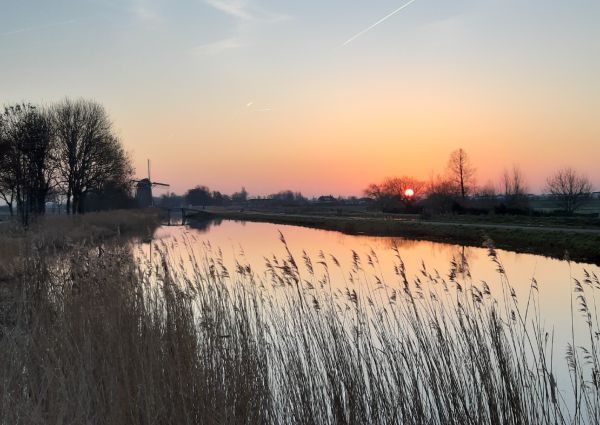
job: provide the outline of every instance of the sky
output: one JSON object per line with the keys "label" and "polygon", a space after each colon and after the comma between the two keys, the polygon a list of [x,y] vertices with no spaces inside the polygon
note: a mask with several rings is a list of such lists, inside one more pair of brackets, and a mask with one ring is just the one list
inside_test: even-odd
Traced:
{"label": "sky", "polygon": [[111,116],[116,132],[132,156],[138,177],[146,176],[146,159],[152,159],[152,179],[172,184],[170,189],[178,194],[200,183],[229,194],[245,186],[251,195],[264,195],[288,188],[306,195],[360,195],[367,185],[391,176],[407,175],[426,180],[445,171],[449,153],[462,146],[476,169],[479,184],[499,183],[503,169],[520,166],[533,193],[542,190],[547,176],[557,169],[569,165],[590,176],[597,191],[600,189],[600,0],[583,0],[181,0],[3,0],[0,15],[0,104],[24,101],[46,104],[68,97],[91,98],[103,104]]}

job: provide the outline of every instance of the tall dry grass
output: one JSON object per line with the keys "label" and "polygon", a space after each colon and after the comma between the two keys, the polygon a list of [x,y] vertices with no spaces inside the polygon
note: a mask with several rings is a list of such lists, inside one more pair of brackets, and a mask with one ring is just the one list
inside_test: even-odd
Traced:
{"label": "tall dry grass", "polygon": [[[600,415],[600,389],[596,295],[600,287],[597,276],[587,275],[573,284],[574,319],[583,315],[589,334],[585,341],[573,340],[565,354],[572,385],[568,392],[558,387],[555,368],[564,359],[552,358],[552,336],[542,328],[534,280],[528,300],[519,301],[492,246],[489,258],[496,263],[503,290],[493,295],[486,283],[473,284],[466,262],[454,260],[446,277],[423,266],[417,277],[409,278],[397,250],[394,281],[385,281],[375,251],[363,258],[354,252],[352,270],[342,270],[336,258],[322,253],[316,258],[295,258],[288,249],[286,258],[270,258],[256,271],[240,257],[234,270],[226,267],[221,252],[208,245],[199,253],[187,241],[155,243],[152,257],[142,257],[127,246],[106,243],[77,250],[59,251],[51,258],[34,245],[20,260],[26,273],[20,275],[19,290],[10,312],[2,320],[0,350],[0,423],[82,423],[141,424],[252,423],[343,424],[350,423],[515,424],[596,423]],[[344,291],[331,284],[334,279],[344,279]]]}
{"label": "tall dry grass", "polygon": [[38,217],[26,231],[16,219],[0,223],[0,284],[12,280],[19,271],[18,263],[20,258],[27,255],[27,251],[33,247],[40,251],[45,251],[45,255],[53,255],[54,251],[78,248],[82,245],[94,245],[107,239],[122,236],[129,237],[150,238],[154,231],[160,223],[159,211],[151,209],[143,210],[118,210],[103,212],[95,212],[82,215],[50,215]]}

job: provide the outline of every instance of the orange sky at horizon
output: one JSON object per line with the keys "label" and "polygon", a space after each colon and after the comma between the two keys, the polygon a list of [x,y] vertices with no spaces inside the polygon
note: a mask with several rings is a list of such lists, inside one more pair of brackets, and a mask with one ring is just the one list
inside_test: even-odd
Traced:
{"label": "orange sky at horizon", "polygon": [[[172,184],[173,191],[181,193],[198,183],[229,194],[243,186],[253,195],[265,195],[286,189],[300,191],[309,196],[324,194],[360,196],[368,184],[393,176],[407,175],[426,180],[435,175],[444,174],[450,153],[460,147],[466,150],[476,170],[477,182],[481,185],[492,183],[499,186],[503,170],[517,164],[525,173],[531,192],[542,192],[547,176],[559,167],[571,166],[588,175],[598,187],[600,176],[596,163],[600,155],[600,145],[595,143],[598,133],[593,102],[584,109],[576,97],[553,103],[554,92],[534,87],[524,88],[505,80],[496,90],[464,80],[451,87],[444,83],[410,87],[413,83],[382,87],[377,81],[360,85],[351,80],[327,86],[327,97],[317,95],[325,90],[317,85],[311,92],[290,90],[277,101],[278,107],[267,111],[256,111],[240,100],[238,107],[225,112],[227,105],[217,105],[215,110],[200,108],[192,112],[181,111],[177,116],[162,122],[149,111],[138,111],[134,116],[126,115],[125,120],[141,124],[121,134],[127,146],[133,149],[137,169],[145,170],[145,154],[153,160],[153,175]],[[143,152],[128,144],[127,140],[145,140]],[[162,129],[148,128],[144,124],[149,119],[161,123]],[[355,90],[344,90],[348,85]]]}

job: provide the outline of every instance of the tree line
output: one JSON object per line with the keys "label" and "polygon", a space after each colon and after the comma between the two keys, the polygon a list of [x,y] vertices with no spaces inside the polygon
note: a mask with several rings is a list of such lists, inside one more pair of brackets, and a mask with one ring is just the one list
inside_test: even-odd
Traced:
{"label": "tree line", "polygon": [[[376,207],[386,212],[415,212],[423,210],[440,213],[455,212],[467,212],[484,213],[492,209],[500,213],[526,213],[530,211],[528,189],[524,173],[516,164],[510,169],[505,169],[498,186],[491,182],[481,186],[477,185],[475,177],[476,169],[473,165],[467,152],[461,148],[450,153],[446,170],[443,174],[431,178],[428,182],[407,176],[388,178],[378,184],[371,184],[364,190],[365,196],[370,198]],[[590,178],[570,167],[565,167],[554,172],[546,180],[545,191],[563,213],[573,214],[591,198],[593,187]]]}
{"label": "tree line", "polygon": [[158,204],[166,206],[168,204],[171,206],[176,206],[172,204],[178,201],[179,205],[210,206],[216,206],[227,205],[233,203],[245,202],[248,198],[248,193],[243,186],[239,192],[236,192],[231,195],[224,194],[219,191],[212,191],[206,186],[202,185],[198,185],[193,188],[188,190],[183,196],[174,195],[161,197]]}
{"label": "tree line", "polygon": [[44,215],[47,201],[64,201],[68,215],[85,213],[87,204],[94,200],[98,204],[102,197],[129,201],[133,170],[131,162],[120,141],[116,136],[108,114],[102,105],[90,100],[68,98],[48,106],[42,106],[25,103],[6,106],[0,117],[0,197],[7,204],[11,215],[17,214],[26,227],[34,216]]}
{"label": "tree line", "polygon": [[[217,190],[212,190],[208,187],[204,185],[198,185],[193,188],[188,190],[182,195],[178,195],[173,193],[167,194],[155,199],[155,205],[160,207],[171,208],[180,207],[184,205],[201,206],[226,206],[234,204],[244,204],[250,200],[248,191],[243,187],[238,191],[230,195],[221,192]],[[309,199],[300,192],[289,190],[284,190],[264,196],[256,196],[251,201],[269,201],[270,205],[296,205],[309,203]]]}

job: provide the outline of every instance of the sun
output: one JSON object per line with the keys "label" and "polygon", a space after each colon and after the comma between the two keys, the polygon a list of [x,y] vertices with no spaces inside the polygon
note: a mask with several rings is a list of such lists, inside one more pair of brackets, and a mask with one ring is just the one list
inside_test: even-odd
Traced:
{"label": "sun", "polygon": [[413,189],[411,188],[407,188],[404,192],[405,197],[410,198],[412,198],[413,197],[415,193]]}

